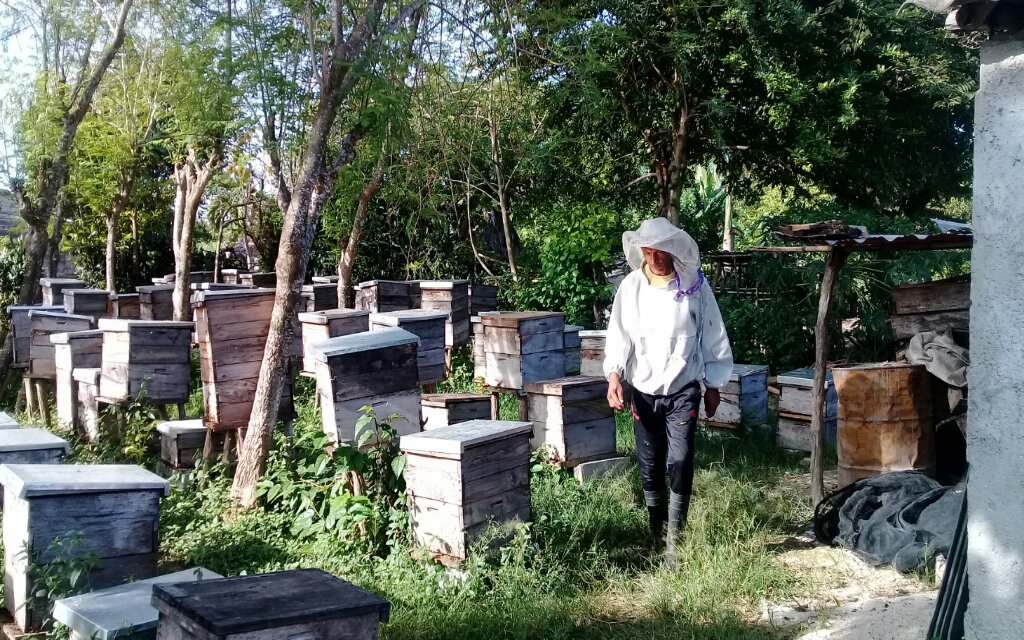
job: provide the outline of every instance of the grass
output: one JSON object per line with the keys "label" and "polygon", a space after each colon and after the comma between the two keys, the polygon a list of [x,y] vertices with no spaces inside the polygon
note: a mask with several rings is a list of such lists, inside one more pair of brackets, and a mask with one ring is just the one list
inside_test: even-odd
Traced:
{"label": "grass", "polygon": [[[463,568],[451,571],[425,558],[401,536],[389,553],[373,555],[349,531],[336,529],[313,535],[294,535],[298,509],[260,508],[237,514],[228,498],[229,480],[219,466],[200,470],[189,485],[176,486],[161,507],[161,561],[167,571],[198,565],[228,576],[301,567],[321,567],[391,600],[391,622],[382,628],[382,638],[465,640],[601,638],[773,640],[787,636],[756,621],[762,598],[782,599],[802,589],[799,579],[773,560],[773,541],[796,530],[811,515],[807,497],[777,490],[782,476],[802,468],[798,460],[757,439],[702,431],[698,438],[695,492],[678,570],[663,567],[658,547],[650,540],[636,472],[581,486],[567,473],[548,465],[537,465],[532,475],[533,523],[513,527],[507,542],[496,548],[478,543]],[[306,381],[296,386],[300,417],[296,425],[298,452],[271,460],[272,477],[307,488],[317,483],[296,460],[316,460],[319,419]],[[80,461],[119,460],[154,465],[153,451],[141,445],[151,424],[141,411],[131,438],[97,447],[76,442],[72,459]],[[621,453],[628,456],[635,451],[629,415],[621,414],[617,421]],[[503,400],[503,414],[514,418],[519,412],[515,398]],[[468,386],[463,375],[445,389]]]}

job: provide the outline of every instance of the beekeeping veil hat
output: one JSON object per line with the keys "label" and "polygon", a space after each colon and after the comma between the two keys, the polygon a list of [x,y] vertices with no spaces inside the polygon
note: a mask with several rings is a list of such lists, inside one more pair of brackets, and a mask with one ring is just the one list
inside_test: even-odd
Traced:
{"label": "beekeeping veil hat", "polygon": [[670,254],[673,259],[675,270],[679,278],[681,289],[687,289],[698,282],[700,265],[699,249],[696,243],[689,234],[674,225],[664,217],[657,217],[643,222],[636,231],[628,231],[623,234],[623,248],[627,262],[633,271],[642,268],[644,260],[642,252],[643,247],[653,248]]}

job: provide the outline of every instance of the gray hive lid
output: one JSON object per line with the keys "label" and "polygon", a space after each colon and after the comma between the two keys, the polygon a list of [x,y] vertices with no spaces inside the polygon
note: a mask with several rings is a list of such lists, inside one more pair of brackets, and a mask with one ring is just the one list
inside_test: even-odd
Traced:
{"label": "gray hive lid", "polygon": [[22,427],[20,423],[5,412],[0,412],[0,429],[19,429]]}
{"label": "gray hive lid", "polygon": [[300,322],[308,324],[328,324],[330,320],[365,317],[369,318],[370,312],[365,310],[343,309],[333,309],[310,312],[303,312],[298,314],[298,318]]}
{"label": "gray hive lid", "polygon": [[572,325],[568,324],[564,326],[564,333],[582,333],[584,327],[577,325]]}
{"label": "gray hive lid", "polygon": [[563,395],[566,390],[582,387],[607,387],[608,382],[605,378],[598,376],[587,376],[575,375],[549,380],[526,383],[523,388],[529,393],[534,393],[546,395]]}
{"label": "gray hive lid", "polygon": [[579,334],[581,338],[606,338],[607,334],[607,330],[581,330]]}
{"label": "gray hive lid", "polygon": [[8,493],[21,498],[40,496],[139,490],[160,490],[166,496],[169,492],[169,482],[137,465],[72,465],[50,464],[0,464],[0,483]]}
{"label": "gray hive lid", "polygon": [[23,429],[0,429],[0,454],[22,451],[38,450],[61,449],[66,453],[70,450],[67,441],[44,429],[34,428],[25,428]]}
{"label": "gray hive lid", "polygon": [[417,453],[461,454],[473,446],[522,434],[532,434],[533,422],[483,420],[479,419],[460,423],[428,431],[403,436],[399,439],[401,451]]}
{"label": "gray hive lid", "polygon": [[[813,368],[802,368],[777,375],[777,383],[781,385],[785,385],[809,388],[813,387],[814,373]],[[833,376],[831,370],[826,370],[826,387],[830,386],[833,381]]]}
{"label": "gray hive lid", "polygon": [[224,285],[229,288],[206,290],[197,290],[192,293],[190,300],[192,306],[201,306],[213,302],[228,300],[242,299],[251,297],[258,298],[274,298],[277,290],[269,288],[259,288],[248,285]]}
{"label": "gray hive lid", "polygon": [[399,280],[390,280],[376,279],[362,282],[357,285],[357,288],[361,288],[372,287],[382,283],[391,284],[397,284],[406,285],[410,284],[409,281]]}
{"label": "gray hive lid", "polygon": [[192,330],[194,327],[194,323],[190,321],[178,321],[123,319],[117,319],[101,318],[98,323],[98,329],[105,331],[109,331],[126,332],[133,328],[152,329],[169,329]]}
{"label": "gray hive lid", "polygon": [[171,284],[155,284],[153,285],[137,286],[135,290],[139,293],[150,293],[166,291],[172,291],[175,287]]}
{"label": "gray hive lid", "polygon": [[754,365],[734,364],[730,380],[734,382],[738,381],[741,376],[768,373],[769,369],[768,365]]}
{"label": "gray hive lid", "polygon": [[418,281],[421,289],[452,289],[461,285],[469,286],[470,282],[468,279],[458,279],[456,280],[422,280]]}
{"label": "gray hive lid", "polygon": [[319,569],[299,569],[280,572],[184,584],[154,585],[152,604],[163,613],[173,612],[215,635],[224,636],[324,621],[337,620],[370,614],[378,614],[380,622],[387,622],[390,614],[390,602]]}
{"label": "gray hive lid", "polygon": [[195,419],[173,420],[158,422],[156,426],[156,430],[163,435],[174,436],[186,433],[194,433],[206,431],[202,418]]}
{"label": "gray hive lid", "polygon": [[45,277],[40,279],[41,286],[45,286],[62,285],[66,286],[79,285],[85,286],[87,284],[83,281],[78,279],[68,278],[53,278]]}
{"label": "gray hive lid", "polygon": [[419,344],[419,338],[414,334],[398,327],[390,327],[382,330],[367,332],[362,332],[333,338],[313,344],[311,348],[314,359],[321,362],[327,362],[332,357],[410,344]]}
{"label": "gray hive lid", "polygon": [[49,311],[33,310],[29,312],[29,318],[38,317],[53,317],[69,319],[87,320],[91,323],[94,321],[93,316],[71,314],[61,311]]}
{"label": "gray hive lid", "polygon": [[80,637],[107,640],[120,637],[134,637],[137,633],[156,630],[159,614],[151,604],[153,584],[171,584],[202,580],[218,579],[223,576],[204,568],[185,570],[54,601],[53,618],[76,632]]}
{"label": "gray hive lid", "polygon": [[10,305],[6,308],[9,315],[15,312],[24,311],[24,312],[37,311],[63,312],[65,308],[63,305]]}
{"label": "gray hive lid", "polygon": [[445,407],[452,405],[465,403],[490,402],[490,396],[486,394],[464,393],[441,393],[437,394],[421,394],[421,405],[427,407]]}
{"label": "gray hive lid", "polygon": [[390,326],[400,326],[403,321],[438,320],[447,320],[450,312],[425,309],[410,309],[404,310],[372,313],[369,319],[371,323],[382,324]]}
{"label": "gray hive lid", "polygon": [[101,338],[104,332],[99,329],[90,329],[90,330],[56,333],[50,334],[49,339],[52,344],[68,344],[75,340]]}
{"label": "gray hive lid", "polygon": [[63,295],[70,295],[73,297],[76,295],[92,295],[109,297],[110,293],[108,290],[104,289],[82,288],[76,287],[74,288],[68,288],[63,290]]}
{"label": "gray hive lid", "polygon": [[312,276],[312,283],[314,284],[337,283],[340,278],[336,275],[331,276]]}

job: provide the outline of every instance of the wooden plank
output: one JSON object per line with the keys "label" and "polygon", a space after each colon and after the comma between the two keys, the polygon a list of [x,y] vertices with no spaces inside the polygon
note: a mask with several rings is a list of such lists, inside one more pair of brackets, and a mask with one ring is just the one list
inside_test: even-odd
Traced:
{"label": "wooden plank", "polygon": [[551,331],[557,331],[564,332],[564,313],[544,312],[511,312],[492,315],[482,316],[482,323],[485,328],[493,327],[517,329],[520,334],[541,333]]}
{"label": "wooden plank", "polygon": [[515,355],[554,351],[563,349],[564,333],[556,330],[547,332],[522,335],[515,329],[495,327],[485,327],[483,346],[485,353],[498,353]]}
{"label": "wooden plank", "polygon": [[331,356],[328,363],[332,376],[342,380],[350,376],[384,371],[416,368],[417,348],[414,343],[390,346],[382,348]]}
{"label": "wooden plank", "polygon": [[511,389],[521,389],[525,383],[565,377],[565,360],[563,351],[552,351],[516,356],[492,353],[485,353],[486,371],[485,381],[488,386]]}
{"label": "wooden plank", "polygon": [[923,283],[897,286],[893,290],[894,311],[896,315],[917,314],[969,309],[970,303],[971,282],[969,276],[965,278],[956,278]]}
{"label": "wooden plank", "polygon": [[970,311],[966,309],[909,315],[895,315],[890,318],[890,323],[893,329],[894,337],[898,340],[908,339],[919,333],[933,331],[941,331],[947,329],[969,330],[969,321]]}

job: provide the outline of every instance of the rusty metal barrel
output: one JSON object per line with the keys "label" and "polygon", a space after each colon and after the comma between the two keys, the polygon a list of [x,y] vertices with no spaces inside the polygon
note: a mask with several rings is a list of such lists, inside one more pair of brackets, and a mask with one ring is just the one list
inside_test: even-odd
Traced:
{"label": "rusty metal barrel", "polygon": [[935,469],[934,423],[931,378],[924,366],[901,363],[876,363],[844,368],[832,368],[839,399],[838,424],[838,483],[841,488],[861,478],[879,475],[891,471],[915,470],[933,474]]}

